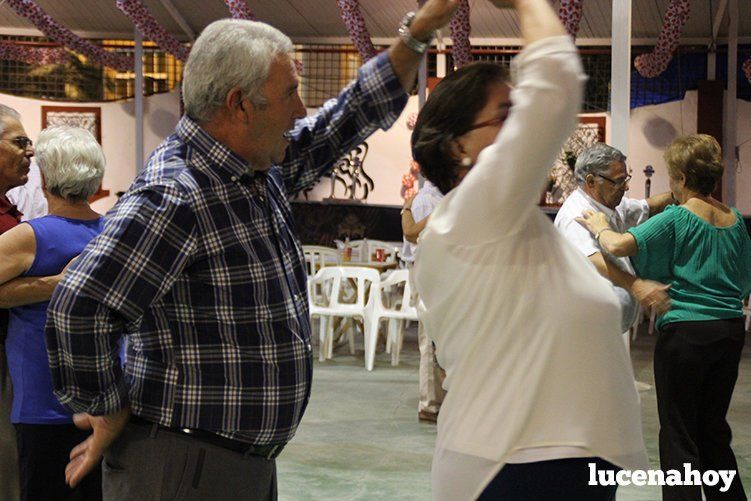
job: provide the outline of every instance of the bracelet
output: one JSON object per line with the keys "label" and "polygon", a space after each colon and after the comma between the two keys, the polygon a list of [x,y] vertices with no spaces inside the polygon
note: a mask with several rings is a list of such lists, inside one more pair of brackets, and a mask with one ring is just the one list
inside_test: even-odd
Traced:
{"label": "bracelet", "polygon": [[602,229],[596,233],[595,237],[594,237],[598,244],[601,242],[599,242],[601,234],[606,231],[615,231],[611,228],[610,227]]}

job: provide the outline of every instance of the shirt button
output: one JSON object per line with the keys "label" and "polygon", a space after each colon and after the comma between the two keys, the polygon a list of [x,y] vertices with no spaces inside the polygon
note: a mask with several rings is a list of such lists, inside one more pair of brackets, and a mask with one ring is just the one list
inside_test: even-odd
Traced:
{"label": "shirt button", "polygon": [[236,182],[238,181],[238,177],[234,175],[230,177],[231,181]]}

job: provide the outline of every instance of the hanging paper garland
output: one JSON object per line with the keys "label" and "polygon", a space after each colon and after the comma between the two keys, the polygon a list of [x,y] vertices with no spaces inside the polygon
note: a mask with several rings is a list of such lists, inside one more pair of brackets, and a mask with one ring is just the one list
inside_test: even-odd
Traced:
{"label": "hanging paper garland", "polygon": [[579,25],[582,17],[583,9],[583,0],[561,0],[561,4],[559,10],[559,18],[563,23],[568,33],[575,39],[579,29]]}
{"label": "hanging paper garland", "polygon": [[255,16],[247,4],[246,0],[224,0],[231,14],[232,18],[236,19],[253,20],[253,21],[257,20]]}
{"label": "hanging paper garland", "polygon": [[57,41],[66,47],[100,64],[122,71],[132,70],[135,62],[131,58],[108,51],[76,35],[71,31],[58,23],[32,0],[7,0],[7,4],[19,15],[29,20],[46,36]]}
{"label": "hanging paper garland", "polygon": [[70,56],[68,52],[60,48],[44,48],[32,47],[6,42],[0,42],[0,60],[20,61],[30,65],[64,64],[68,62]]}
{"label": "hanging paper garland", "polygon": [[355,47],[359,52],[363,62],[365,62],[375,56],[378,53],[373,45],[364,19],[360,11],[358,0],[336,0],[340,10],[341,16],[346,26]]}
{"label": "hanging paper garland", "polygon": [[125,15],[129,17],[139,31],[147,38],[154,42],[163,50],[170,53],[183,63],[187,60],[190,50],[179,42],[178,40],[166,31],[139,0],[117,0],[116,5]]}
{"label": "hanging paper garland", "polygon": [[471,47],[469,37],[471,28],[470,21],[470,9],[468,0],[460,0],[459,6],[450,22],[450,31],[453,42],[452,55],[455,68],[460,68],[472,62]]}
{"label": "hanging paper garland", "polygon": [[641,55],[636,58],[634,62],[634,66],[640,75],[646,78],[653,78],[664,72],[671,60],[674,52],[678,47],[683,28],[690,14],[690,4],[689,0],[672,0],[667,11],[664,24],[660,33],[657,43],[653,52]]}

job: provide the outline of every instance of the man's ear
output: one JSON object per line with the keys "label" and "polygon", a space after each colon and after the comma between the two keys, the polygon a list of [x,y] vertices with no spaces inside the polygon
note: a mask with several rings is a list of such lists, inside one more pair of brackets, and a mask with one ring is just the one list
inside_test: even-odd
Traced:
{"label": "man's ear", "polygon": [[593,188],[595,184],[595,176],[592,174],[587,174],[585,178],[585,185],[590,188]]}
{"label": "man's ear", "polygon": [[225,100],[225,106],[228,111],[230,116],[235,120],[239,120],[244,122],[249,120],[254,110],[252,105],[243,92],[239,87],[233,87],[227,94]]}

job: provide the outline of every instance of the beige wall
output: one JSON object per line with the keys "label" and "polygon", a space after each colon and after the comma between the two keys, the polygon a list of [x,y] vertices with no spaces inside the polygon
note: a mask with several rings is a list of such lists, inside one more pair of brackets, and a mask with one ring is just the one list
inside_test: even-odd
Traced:
{"label": "beige wall", "polygon": [[[103,213],[113,206],[116,201],[115,192],[125,191],[134,179],[136,171],[135,160],[135,144],[134,101],[130,100],[105,103],[72,103],[43,101],[0,94],[0,102],[17,110],[21,115],[26,132],[32,139],[36,138],[41,129],[41,106],[89,106],[101,108],[101,125],[102,145],[107,162],[107,166],[102,187],[110,191],[110,196],[93,203],[94,209]],[[179,118],[179,98],[177,92],[145,97],[144,151],[146,157],[174,128]]]}
{"label": "beige wall", "polygon": [[[697,132],[697,93],[691,90],[682,101],[632,109],[629,136],[630,147],[628,163],[632,169],[633,179],[630,186],[629,197],[638,198],[644,197],[645,179],[643,171],[646,165],[652,165],[656,172],[652,177],[652,194],[668,191],[668,180],[662,154],[667,145],[678,136]],[[365,164],[366,170],[375,182],[375,189],[368,199],[369,203],[401,205],[400,191],[402,175],[408,173],[410,158],[409,144],[410,132],[406,126],[408,114],[417,110],[417,99],[412,97],[403,115],[388,132],[379,131],[369,140],[370,152]],[[751,215],[751,103],[738,99],[738,118],[737,144],[741,145],[739,149],[739,162],[736,169],[737,191],[736,198],[738,207],[744,215]],[[309,197],[314,200],[329,196],[330,182],[324,179]],[[606,136],[610,137],[610,123],[608,119]],[[608,116],[603,113],[592,116]],[[339,188],[336,193],[341,196]]]}
{"label": "beige wall", "polygon": [[[631,113],[629,163],[633,171],[630,196],[635,198],[644,197],[644,167],[650,163],[656,171],[652,179],[652,194],[668,190],[668,181],[662,156],[665,147],[678,135],[696,132],[696,92],[688,92],[683,101],[638,108]],[[411,133],[406,124],[409,114],[417,110],[417,101],[414,97],[409,100],[406,110],[389,131],[379,131],[368,140],[370,150],[365,163],[366,170],[375,182],[375,188],[367,200],[374,204],[401,205],[401,177],[408,172],[410,161],[409,137]],[[134,146],[133,101],[109,103],[91,103],[102,108],[102,142],[108,165],[104,185],[113,195],[96,203],[95,207],[101,211],[109,209],[115,202],[114,192],[127,189],[135,175]],[[146,98],[144,137],[146,157],[173,129],[178,120],[179,98],[175,92]],[[737,206],[745,215],[751,215],[751,103],[738,100],[739,116],[737,134],[739,149],[739,161],[736,169],[737,191]],[[61,105],[66,103],[52,103],[0,94],[0,102],[13,107],[21,113],[29,136],[35,138],[41,127],[41,106],[46,104]],[[325,178],[312,192],[310,199],[319,200],[330,195],[330,182]],[[337,196],[342,197],[341,188],[337,188]]]}

